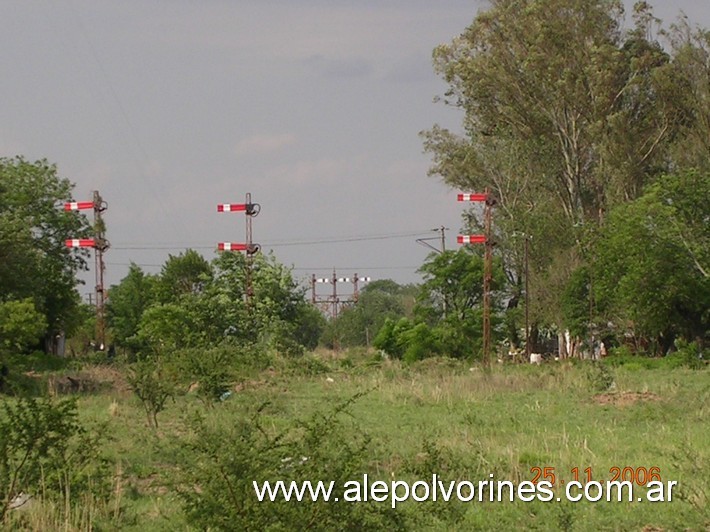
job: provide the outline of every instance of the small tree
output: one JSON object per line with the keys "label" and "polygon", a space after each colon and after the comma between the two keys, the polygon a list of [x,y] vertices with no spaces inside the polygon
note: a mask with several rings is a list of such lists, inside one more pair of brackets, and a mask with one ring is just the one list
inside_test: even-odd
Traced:
{"label": "small tree", "polygon": [[76,400],[72,398],[55,401],[48,399],[20,398],[17,402],[4,401],[0,413],[0,523],[6,523],[11,502],[19,493],[27,493],[37,497],[66,502],[59,507],[66,508],[71,504],[63,499],[70,490],[73,496],[91,491],[92,496],[106,500],[110,495],[110,484],[107,471],[102,468],[103,461],[97,460],[104,431],[87,431],[78,420]]}
{"label": "small tree", "polygon": [[127,378],[129,385],[141,402],[145,410],[149,426],[156,428],[158,427],[157,415],[164,409],[168,399],[174,396],[174,387],[163,371],[162,362],[150,358],[136,363],[129,372]]}
{"label": "small tree", "polygon": [[47,330],[47,322],[45,316],[36,310],[33,300],[29,298],[19,301],[9,301],[0,303],[0,345],[6,349],[13,349],[17,351],[22,351],[37,343]]}
{"label": "small tree", "polygon": [[697,338],[702,342],[710,327],[710,240],[707,229],[710,222],[710,173],[685,172],[677,175],[666,176],[651,186],[641,198],[625,206],[613,210],[596,243],[593,273],[595,300],[603,321],[613,323],[617,331],[625,332],[630,331],[646,345],[655,344],[657,351],[666,351],[678,336],[692,342]]}

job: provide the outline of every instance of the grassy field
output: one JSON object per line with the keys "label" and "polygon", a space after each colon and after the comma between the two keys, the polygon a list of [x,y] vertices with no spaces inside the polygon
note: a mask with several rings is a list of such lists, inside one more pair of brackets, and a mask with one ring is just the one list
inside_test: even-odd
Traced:
{"label": "grassy field", "polygon": [[[142,406],[127,386],[121,366],[94,365],[81,370],[100,386],[92,392],[79,394],[80,418],[89,427],[104,426],[108,437],[102,448],[111,465],[112,495],[108,501],[85,501],[67,517],[51,505],[36,503],[9,516],[15,523],[31,529],[186,530],[201,527],[189,525],[188,514],[226,511],[230,498],[221,499],[221,487],[210,488],[213,463],[239,471],[253,471],[235,455],[261,450],[249,460],[260,461],[263,472],[267,458],[283,456],[275,444],[264,445],[270,436],[285,434],[284,441],[324,464],[303,471],[303,475],[334,473],[357,481],[367,472],[372,480],[429,480],[434,473],[444,480],[510,480],[516,482],[533,479],[537,468],[553,468],[558,480],[572,480],[572,470],[577,467],[581,478],[589,467],[594,480],[612,480],[613,468],[658,468],[662,481],[678,481],[672,502],[657,503],[573,502],[408,502],[398,505],[394,518],[399,528],[417,530],[710,530],[707,474],[710,469],[710,380],[707,370],[651,368],[636,364],[617,367],[578,363],[551,363],[538,366],[498,365],[488,374],[463,362],[433,359],[406,366],[359,351],[337,355],[322,352],[297,360],[276,360],[268,369],[244,371],[227,399],[209,407],[185,389],[158,416],[159,428],[149,428]],[[327,519],[299,523],[302,514],[294,514],[291,528],[274,519],[275,529],[331,529]],[[256,529],[268,522],[269,503],[256,503],[255,498],[239,510],[266,518]],[[324,463],[351,460],[348,470]],[[288,508],[271,505],[289,516],[297,502]],[[332,480],[305,476],[299,480]],[[299,479],[299,472],[290,471],[290,478]]]}

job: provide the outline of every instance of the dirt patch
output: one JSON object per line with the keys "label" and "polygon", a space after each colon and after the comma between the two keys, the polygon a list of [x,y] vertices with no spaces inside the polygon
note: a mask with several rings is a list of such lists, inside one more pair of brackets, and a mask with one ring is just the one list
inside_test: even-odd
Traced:
{"label": "dirt patch", "polygon": [[661,397],[651,392],[618,392],[616,393],[609,393],[599,394],[593,397],[593,401],[598,404],[603,405],[626,406],[634,404],[638,402],[647,401],[657,401],[661,400]]}
{"label": "dirt patch", "polygon": [[118,369],[107,367],[90,367],[82,371],[70,374],[58,375],[50,375],[47,379],[47,384],[49,395],[60,395],[82,393],[95,393],[107,390],[113,390],[122,394],[130,393],[130,389],[122,373]]}

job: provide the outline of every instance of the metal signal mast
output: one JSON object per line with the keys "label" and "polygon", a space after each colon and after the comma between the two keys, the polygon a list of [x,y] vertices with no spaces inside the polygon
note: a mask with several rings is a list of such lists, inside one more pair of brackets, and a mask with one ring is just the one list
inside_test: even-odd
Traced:
{"label": "metal signal mast", "polygon": [[102,198],[99,191],[93,191],[93,201],[67,202],[64,206],[65,211],[94,210],[94,238],[84,239],[66,239],[65,246],[72,248],[94,248],[96,285],[95,286],[96,332],[96,340],[100,351],[105,348],[106,337],[105,332],[106,327],[105,320],[105,293],[104,282],[105,264],[102,255],[111,247],[105,236],[105,226],[102,215],[107,209],[107,204]]}
{"label": "metal signal mast", "polygon": [[[338,277],[334,268],[332,277],[328,278],[316,278],[314,273],[311,278],[311,300],[313,305],[320,304],[329,315],[333,319],[337,318],[340,309],[344,306],[351,303],[356,303],[359,298],[359,283],[372,281],[370,277],[359,277],[356,272],[352,278],[344,277]],[[316,292],[316,284],[332,284],[332,293],[327,296],[319,296]],[[353,293],[344,296],[338,293],[337,287],[338,283],[353,283]]]}
{"label": "metal signal mast", "polygon": [[492,209],[498,201],[486,189],[484,193],[459,193],[456,199],[460,202],[484,202],[484,235],[458,235],[457,240],[458,244],[468,244],[481,243],[485,245],[484,260],[483,291],[483,361],[485,369],[490,369],[491,326],[490,319],[490,287],[492,279],[492,250],[494,243],[491,238],[492,213]]}
{"label": "metal signal mast", "polygon": [[237,204],[225,203],[217,205],[217,212],[244,212],[246,216],[246,243],[222,242],[218,243],[218,251],[246,251],[246,298],[247,308],[251,308],[251,300],[253,296],[252,274],[253,264],[253,257],[262,247],[258,244],[252,242],[252,219],[259,214],[261,206],[256,203],[252,203],[251,194],[247,192],[245,203]]}

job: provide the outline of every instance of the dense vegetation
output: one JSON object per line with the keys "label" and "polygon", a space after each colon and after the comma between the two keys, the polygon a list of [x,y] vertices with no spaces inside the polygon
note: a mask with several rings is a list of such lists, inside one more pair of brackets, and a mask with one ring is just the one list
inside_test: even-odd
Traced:
{"label": "dense vegetation", "polygon": [[[73,185],[46,161],[29,162],[21,157],[0,159],[0,523],[7,528],[48,529],[345,529],[349,530],[487,528],[587,529],[701,528],[710,526],[707,510],[707,370],[710,306],[710,33],[683,20],[662,31],[645,1],[635,5],[632,29],[624,29],[620,2],[613,0],[494,0],[459,37],[433,51],[435,67],[450,86],[443,100],[463,111],[462,131],[456,134],[436,126],[421,135],[435,162],[430,173],[467,192],[488,189],[496,197],[492,308],[493,341],[500,362],[489,372],[481,371],[483,250],[474,246],[430,255],[422,266],[419,286],[379,280],[364,287],[357,302],[329,321],[307,300],[304,289],[274,256],[225,253],[210,262],[193,249],[169,256],[158,275],[145,274],[135,263],[118,285],[111,287],[107,316],[111,350],[93,352],[93,309],[80,303],[76,274],[86,266],[87,252],[67,249],[63,240],[92,233],[86,216],[60,208],[72,198]],[[455,480],[496,477],[519,481],[529,479],[533,467],[591,468],[603,479],[611,467],[660,468],[663,480],[680,480],[680,495],[672,505],[508,504],[407,503],[395,511],[381,504],[257,504],[250,480],[350,480],[366,473],[374,479],[422,479],[434,473]],[[508,353],[522,350],[525,301],[529,301],[533,350],[573,359],[534,367],[519,365]],[[592,363],[575,360],[593,352],[602,339],[611,356]],[[481,231],[480,212],[472,208],[463,221],[471,231]],[[64,334],[69,340],[65,359],[54,355]],[[529,246],[529,280],[525,276],[524,242]]]}

